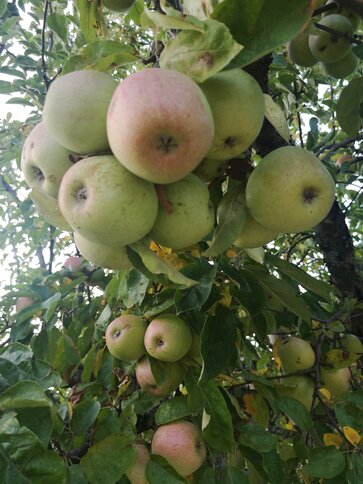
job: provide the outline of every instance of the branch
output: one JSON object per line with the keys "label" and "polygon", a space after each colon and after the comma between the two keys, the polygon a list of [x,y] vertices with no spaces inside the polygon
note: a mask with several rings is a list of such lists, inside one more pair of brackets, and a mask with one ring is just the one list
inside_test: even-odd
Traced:
{"label": "branch", "polygon": [[337,30],[330,27],[328,27],[319,23],[314,23],[315,26],[319,29],[329,33],[333,35],[335,39],[340,38],[344,38],[348,39],[351,43],[362,43],[362,41],[359,35],[355,35],[351,36],[346,32],[342,32]]}
{"label": "branch", "polygon": [[47,75],[47,65],[45,59],[45,37],[46,23],[49,7],[50,9],[50,2],[46,0],[44,11],[43,19],[43,23],[41,37],[41,53],[42,71],[43,73],[42,77],[46,86],[47,91],[48,89],[50,84],[50,80]]}
{"label": "branch", "polygon": [[0,183],[3,188],[10,196],[16,204],[19,208],[21,204],[21,202],[17,195],[17,193],[9,184],[5,179],[3,175],[0,175]]}

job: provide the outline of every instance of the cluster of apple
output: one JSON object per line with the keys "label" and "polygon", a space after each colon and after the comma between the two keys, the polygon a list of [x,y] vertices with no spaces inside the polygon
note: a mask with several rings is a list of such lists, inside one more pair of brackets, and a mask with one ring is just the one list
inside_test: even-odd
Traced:
{"label": "cluster of apple", "polygon": [[[329,75],[335,78],[340,79],[344,78],[351,74],[357,68],[359,60],[352,51],[351,39],[353,34],[359,27],[361,20],[360,16],[356,13],[346,8],[341,8],[336,4],[336,8],[323,12],[318,24],[328,30],[316,29],[313,33],[303,32],[287,44],[287,50],[291,61],[298,65],[305,67],[313,67],[318,61],[322,62],[325,72]],[[329,0],[326,5],[336,3],[334,0]],[[332,32],[338,32],[338,35]]]}

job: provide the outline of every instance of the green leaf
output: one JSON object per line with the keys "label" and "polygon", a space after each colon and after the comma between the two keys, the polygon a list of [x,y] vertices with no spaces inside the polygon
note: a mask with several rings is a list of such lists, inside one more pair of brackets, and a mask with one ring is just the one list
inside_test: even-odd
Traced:
{"label": "green leaf", "polygon": [[244,46],[244,50],[232,61],[233,67],[243,67],[253,62],[277,48],[298,34],[310,19],[314,4],[311,0],[243,0],[225,0],[213,10],[212,17],[224,23],[229,29],[235,40]]}
{"label": "green leaf", "polygon": [[48,27],[56,33],[64,43],[67,43],[67,38],[68,26],[67,17],[64,15],[55,12],[48,15],[47,19],[47,23]]}
{"label": "green leaf", "polygon": [[265,115],[267,119],[285,141],[289,142],[290,136],[289,128],[286,119],[284,112],[278,104],[274,102],[271,96],[267,94],[264,94],[265,102]]}
{"label": "green leaf", "polygon": [[61,302],[62,295],[59,291],[52,296],[48,299],[42,303],[42,308],[46,309],[46,311],[44,317],[47,322],[52,318],[56,311],[58,307],[60,300]]}
{"label": "green leaf", "polygon": [[46,449],[48,447],[50,438],[52,434],[53,426],[51,410],[57,411],[55,407],[50,408],[46,407],[31,407],[25,408],[17,408],[16,410],[17,418],[19,422],[20,426],[26,427],[30,430],[37,436]]}
{"label": "green leaf", "polygon": [[20,381],[3,392],[0,397],[0,407],[3,409],[22,408],[33,407],[51,407],[51,402],[46,396],[42,388],[36,383],[32,381]]}
{"label": "green leaf", "polygon": [[0,0],[0,17],[4,14],[7,8],[8,0]]}
{"label": "green leaf", "polygon": [[363,481],[363,458],[361,454],[353,453],[348,456],[346,478],[348,484],[361,484]]}
{"label": "green leaf", "polygon": [[122,300],[126,307],[130,308],[136,305],[140,305],[143,301],[149,284],[149,279],[143,274],[139,271],[134,268],[132,268],[124,274],[122,278],[119,286],[118,295]]}
{"label": "green leaf", "polygon": [[345,459],[343,453],[332,446],[326,446],[328,447],[313,448],[309,454],[308,463],[303,468],[304,472],[314,477],[319,477],[327,479],[332,478],[344,471],[345,467]]}
{"label": "green leaf", "polygon": [[81,435],[85,434],[98,417],[101,407],[100,402],[93,400],[86,400],[79,403],[74,407],[71,422],[71,426],[72,432],[76,435]]}
{"label": "green leaf", "polygon": [[352,80],[342,91],[337,104],[336,113],[338,122],[345,133],[349,136],[356,137],[363,125],[362,109],[363,97],[363,77],[357,77]]}
{"label": "green leaf", "polygon": [[307,431],[312,428],[313,424],[311,417],[309,413],[304,406],[300,402],[293,398],[287,397],[282,397],[278,399],[278,405],[281,411],[285,413],[295,424],[299,426],[301,430],[305,430]]}
{"label": "green leaf", "polygon": [[249,422],[238,425],[239,435],[238,440],[241,445],[252,448],[254,450],[260,453],[270,452],[276,449],[277,438],[273,435],[267,431],[258,423]]}
{"label": "green leaf", "polygon": [[244,250],[249,257],[253,260],[257,262],[262,265],[264,264],[265,256],[265,251],[263,247],[259,247],[257,248],[245,248]]}
{"label": "green leaf", "polygon": [[177,314],[195,309],[200,309],[202,305],[206,302],[210,294],[216,275],[216,267],[211,265],[204,261],[203,261],[190,264],[181,270],[184,275],[193,280],[197,281],[197,284],[190,288],[182,290],[178,289],[175,294],[175,303]]}
{"label": "green leaf", "polygon": [[204,33],[204,23],[192,16],[185,15],[175,9],[168,7],[164,9],[166,15],[155,11],[151,11],[146,7],[145,7],[141,18],[142,26],[145,27],[169,29],[184,30],[194,30]]}
{"label": "green leaf", "polygon": [[200,83],[204,81],[225,67],[237,54],[243,47],[234,41],[227,27],[221,23],[211,19],[204,21],[204,32],[190,31],[182,31],[166,45],[160,56],[160,66],[167,69],[176,70],[185,74],[192,78],[195,82]]}
{"label": "green leaf", "polygon": [[81,466],[78,464],[74,465],[72,465],[68,467],[67,472],[67,484],[88,484],[88,481],[83,471]]}
{"label": "green leaf", "polygon": [[14,86],[11,82],[2,80],[0,80],[0,94],[9,94],[18,90],[16,86]]}
{"label": "green leaf", "polygon": [[165,459],[160,456],[151,455],[146,467],[146,473],[147,481],[151,484],[183,484],[187,482],[185,479],[178,475],[178,473],[169,465]]}
{"label": "green leaf", "polygon": [[78,364],[80,360],[79,352],[74,343],[70,337],[64,334],[62,334],[59,338],[56,344],[56,348],[52,363],[55,369],[62,375],[70,368]]}
{"label": "green leaf", "polygon": [[[223,470],[223,472],[218,477],[218,484],[248,484],[251,482],[243,469],[236,467],[228,467]],[[207,480],[206,483],[208,482]]]}
{"label": "green leaf", "polygon": [[166,401],[161,404],[156,412],[155,417],[155,421],[157,425],[161,425],[170,422],[174,421],[187,416],[191,413],[188,407],[188,398],[185,396],[178,396]]}
{"label": "green leaf", "polygon": [[106,31],[106,28],[102,14],[102,10],[98,8],[98,0],[76,0],[76,5],[79,12],[80,20],[79,25],[82,33],[84,37],[87,42],[91,42],[97,38],[98,36],[105,35]]}
{"label": "green leaf", "polygon": [[223,197],[217,209],[217,226],[215,230],[211,244],[208,249],[204,252],[205,256],[213,257],[218,255],[227,250],[238,237],[242,230],[246,221],[247,214],[245,200],[245,193],[241,186],[238,186],[233,189],[228,191]]}

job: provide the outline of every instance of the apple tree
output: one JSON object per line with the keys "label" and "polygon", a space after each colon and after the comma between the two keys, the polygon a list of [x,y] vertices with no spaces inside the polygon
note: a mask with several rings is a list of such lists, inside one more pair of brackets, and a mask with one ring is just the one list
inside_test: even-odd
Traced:
{"label": "apple tree", "polygon": [[0,130],[0,247],[3,260],[0,331],[0,481],[5,484],[162,483],[272,483],[291,482],[355,484],[363,482],[363,379],[362,182],[363,138],[362,3],[358,0],[50,0],[0,0],[0,93],[8,106],[18,106],[17,114],[3,114]]}

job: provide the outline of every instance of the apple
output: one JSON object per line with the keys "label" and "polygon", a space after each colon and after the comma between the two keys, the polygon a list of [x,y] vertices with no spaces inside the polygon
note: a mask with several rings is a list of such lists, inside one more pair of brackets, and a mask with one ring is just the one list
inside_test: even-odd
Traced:
{"label": "apple", "polygon": [[34,303],[34,299],[32,297],[28,296],[21,296],[17,298],[15,306],[16,310],[16,313],[19,313],[24,309],[30,306]]}
{"label": "apple", "polygon": [[133,74],[124,79],[117,88],[112,98],[107,117],[107,134],[112,151],[118,160],[129,170],[136,175],[151,182],[161,184],[171,183],[181,179],[193,170],[207,154],[212,142],[214,131],[212,114],[206,98],[196,83],[184,74],[174,71],[158,68],[149,68]]}
{"label": "apple", "polygon": [[90,70],[81,70],[69,73],[57,78],[52,82],[46,95],[43,113],[43,119],[45,127],[52,137],[61,145],[77,153],[88,154],[102,152],[109,150],[106,129],[106,115],[111,98],[117,86],[117,82],[110,76],[102,72]]}
{"label": "apple", "polygon": [[274,150],[262,159],[249,178],[246,187],[246,203],[252,217],[265,227],[281,232],[291,232],[296,233],[310,229],[324,219],[333,205],[335,190],[335,184],[329,172],[314,154],[302,148],[291,146],[287,146]]}
{"label": "apple", "polygon": [[186,355],[190,349],[192,341],[192,335],[191,330],[187,324],[179,317],[173,314],[166,313],[159,316],[151,321],[146,331],[144,341],[145,347],[148,354],[158,360],[166,362],[174,362],[178,361]]}
{"label": "apple", "polygon": [[151,238],[157,243],[163,246],[178,250],[195,244],[201,240],[212,231],[214,224],[215,218],[213,206],[211,202],[208,189],[204,182],[195,175],[190,174],[181,180],[167,185],[163,185],[166,200],[171,207],[171,211],[168,211],[167,207],[160,206],[155,222],[150,232]]}
{"label": "apple", "polygon": [[69,158],[70,151],[57,143],[49,134],[45,128],[42,122],[34,127],[26,139],[22,149],[21,160],[21,169],[24,175],[25,180],[29,187],[35,189],[41,193],[55,199],[57,198],[60,183],[64,173],[73,165]]}
{"label": "apple", "polygon": [[126,314],[124,314],[112,321],[107,328],[105,334],[106,344],[110,353],[115,357],[121,360],[126,361],[138,360],[140,358],[145,354],[144,337],[146,330],[148,326],[146,321],[141,316]]}
{"label": "apple", "polygon": [[115,12],[126,12],[133,4],[135,0],[102,0],[102,5],[108,9]]}
{"label": "apple", "polygon": [[152,439],[151,448],[152,454],[164,457],[167,461],[182,477],[186,477],[196,471],[203,463],[206,457],[206,446],[200,431],[194,423],[187,420],[181,419],[159,426],[155,432]]}
{"label": "apple", "polygon": [[109,245],[93,242],[82,236],[82,235],[74,231],[74,240],[82,256],[90,262],[98,266],[114,270],[127,269],[131,267],[131,264],[127,256],[126,250],[125,246],[117,245]]}
{"label": "apple", "polygon": [[64,217],[60,210],[59,205],[57,200],[46,195],[34,189],[30,192],[29,196],[33,202],[38,212],[46,221],[48,223],[61,230],[68,231],[73,230]]}
{"label": "apple", "polygon": [[347,55],[343,58],[336,62],[331,63],[327,64],[323,64],[324,69],[327,74],[337,79],[342,79],[348,76],[353,73],[356,69],[358,65],[359,61],[358,57],[350,50]]}
{"label": "apple", "polygon": [[149,460],[150,456],[149,450],[147,446],[143,444],[135,444],[133,446],[136,452],[136,458],[133,464],[129,467],[125,473],[131,484],[148,484],[148,481],[146,477],[146,467]]}
{"label": "apple", "polygon": [[220,72],[212,76],[200,85],[211,107],[215,126],[215,133],[212,145],[206,157],[216,160],[227,160],[243,152],[257,137],[261,129],[264,118],[265,106],[263,94],[259,85],[255,79],[247,73],[239,69]]}
{"label": "apple", "polygon": [[76,272],[80,271],[81,268],[84,261],[83,257],[77,256],[70,256],[63,262],[63,267],[71,271],[72,272]]}
{"label": "apple", "polygon": [[341,346],[342,349],[351,353],[356,354],[356,360],[363,356],[363,345],[359,338],[356,336],[352,334],[346,334],[341,338],[340,342]]}
{"label": "apple", "polygon": [[185,370],[183,366],[180,362],[170,363],[163,363],[163,370],[166,376],[160,385],[156,381],[152,373],[150,363],[147,357],[144,357],[138,364],[135,371],[136,379],[141,389],[146,393],[155,397],[165,397],[169,395],[177,389],[184,378]]}
{"label": "apple", "polygon": [[288,55],[290,59],[293,63],[303,67],[312,67],[318,62],[312,54],[309,47],[309,35],[306,33],[302,33],[287,43],[287,49]]}
{"label": "apple", "polygon": [[210,181],[215,178],[224,175],[227,167],[227,160],[216,160],[209,158],[204,158],[201,162],[192,173],[197,176],[206,182]]}
{"label": "apple", "polygon": [[[325,63],[334,63],[345,57],[351,48],[351,44],[349,40],[346,36],[338,37],[331,33],[320,29],[316,35],[310,34],[309,39],[309,47],[313,56],[318,60]],[[344,16],[337,14],[332,14],[321,19],[318,23],[324,26],[335,30],[350,36],[354,33],[354,29],[350,21]]]}
{"label": "apple", "polygon": [[309,369],[313,367],[315,363],[315,354],[313,349],[307,341],[297,337],[290,337],[290,338],[282,340],[278,348],[278,356],[281,362],[282,368],[285,373],[289,373]]}
{"label": "apple", "polygon": [[349,381],[351,376],[349,368],[343,368],[335,370],[329,370],[325,368],[321,367],[320,370],[320,375],[321,383],[323,387],[327,388],[334,397],[339,398],[345,395],[349,390]]}
{"label": "apple", "polygon": [[260,247],[275,239],[278,236],[279,232],[273,229],[266,228],[260,224],[247,212],[247,216],[246,221],[240,234],[238,238],[233,243],[236,247],[243,248],[255,248]]}
{"label": "apple", "polygon": [[314,387],[314,382],[312,378],[304,376],[293,376],[281,379],[280,383],[275,386],[275,388],[279,396],[283,397],[285,396],[290,397],[295,399],[301,403],[305,406],[306,410],[310,412],[312,404],[313,399]]}
{"label": "apple", "polygon": [[60,186],[59,195],[59,206],[64,216],[73,229],[84,237],[93,242],[114,246],[125,246],[141,239],[150,231],[156,218],[158,207],[158,201],[154,186],[150,183],[137,177],[131,173],[118,162],[115,157],[108,155],[100,155],[83,159],[71,167],[64,176]]}
{"label": "apple", "polygon": [[[328,16],[332,14],[337,14],[341,15],[345,17],[352,23],[354,31],[356,31],[358,28],[361,22],[361,18],[358,13],[356,13],[351,10],[347,8],[341,7],[337,5],[335,9],[332,9],[322,13],[322,17],[324,17]],[[340,3],[333,0],[328,0],[325,5],[328,5],[332,3]]]}

